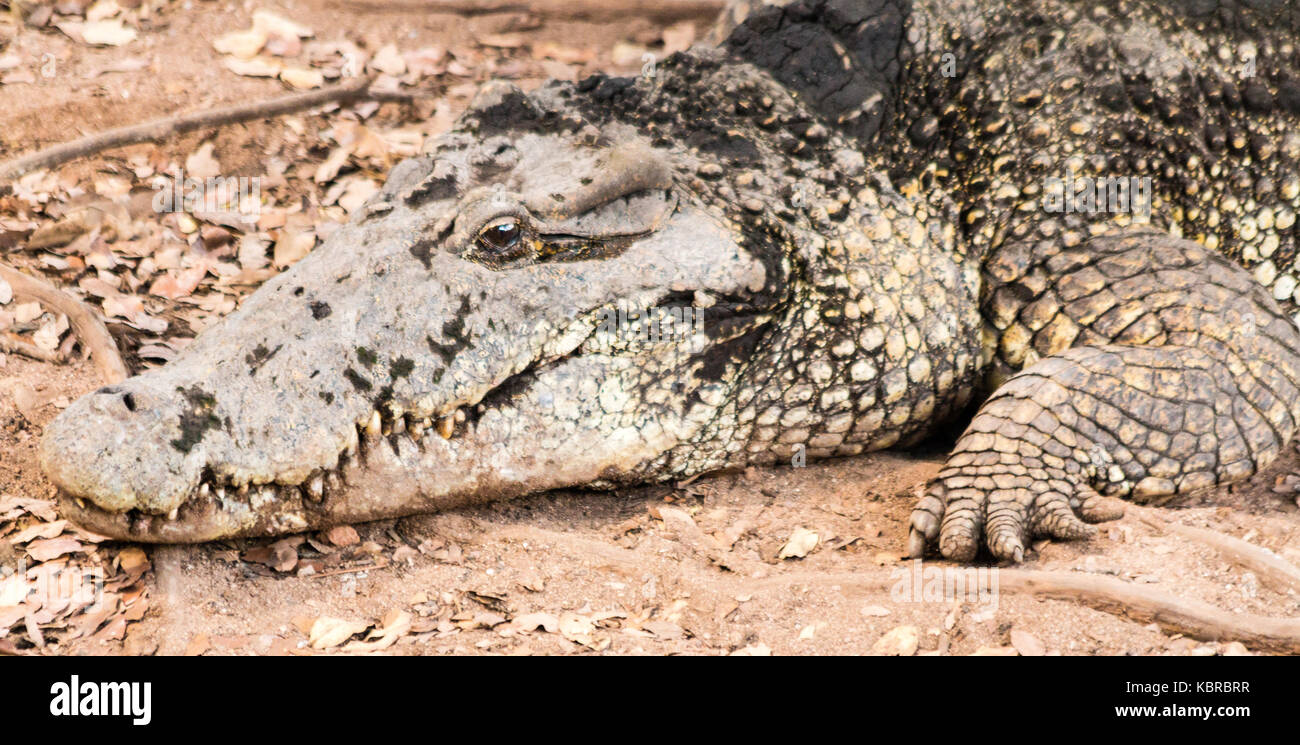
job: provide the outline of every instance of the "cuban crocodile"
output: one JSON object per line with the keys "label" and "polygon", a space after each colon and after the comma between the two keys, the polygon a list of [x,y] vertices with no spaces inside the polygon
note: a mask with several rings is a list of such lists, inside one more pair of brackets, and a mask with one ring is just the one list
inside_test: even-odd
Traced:
{"label": "cuban crocodile", "polygon": [[[996,559],[1020,561],[1031,537],[1084,538],[1120,512],[1113,497],[1149,499],[1241,480],[1267,465],[1292,438],[1300,412],[1296,213],[1300,206],[1300,89],[1297,11],[1276,0],[806,0],[773,4],[743,3],[727,15],[720,43],[677,54],[635,76],[548,83],[529,94],[502,82],[486,86],[453,128],[399,166],[353,220],[162,367],[84,396],[47,427],[40,454],[67,517],[99,533],[133,541],[184,542],[289,532],[437,510],[553,489],[665,481],[726,468],[859,454],[949,436],[956,446],[913,510],[908,551],[970,561],[985,546]],[[692,320],[665,339],[630,332],[626,314]]]}

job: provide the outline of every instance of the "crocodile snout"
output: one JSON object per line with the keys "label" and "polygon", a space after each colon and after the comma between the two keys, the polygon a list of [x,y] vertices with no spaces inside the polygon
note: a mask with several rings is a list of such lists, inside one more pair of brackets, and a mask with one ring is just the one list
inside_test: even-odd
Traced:
{"label": "crocodile snout", "polygon": [[216,420],[202,421],[201,405],[180,391],[160,391],[149,378],[134,378],[123,383],[104,387],[77,401],[48,427],[39,452],[42,466],[60,490],[85,498],[101,509],[117,512],[139,510],[154,514],[168,514],[180,506],[197,481],[202,467],[201,458],[185,445],[186,427],[217,426]]}

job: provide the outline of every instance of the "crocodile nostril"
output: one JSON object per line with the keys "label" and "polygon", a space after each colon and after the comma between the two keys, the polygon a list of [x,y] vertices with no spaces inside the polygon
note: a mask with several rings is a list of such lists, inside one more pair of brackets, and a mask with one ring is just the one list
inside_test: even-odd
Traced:
{"label": "crocodile nostril", "polygon": [[129,392],[123,395],[123,402],[127,409],[132,412],[136,412],[136,399],[132,393]]}

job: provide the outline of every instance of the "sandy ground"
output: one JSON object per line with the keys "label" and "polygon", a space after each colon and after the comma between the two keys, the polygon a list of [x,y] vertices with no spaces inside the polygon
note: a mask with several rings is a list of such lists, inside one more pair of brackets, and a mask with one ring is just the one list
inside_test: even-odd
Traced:
{"label": "sandy ground", "polygon": [[[609,493],[561,492],[483,508],[357,526],[356,534],[313,535],[286,543],[263,540],[146,549],[153,567],[142,578],[148,610],[111,633],[34,646],[18,624],[9,650],[52,654],[287,654],[380,652],[402,654],[859,654],[916,647],[918,653],[1205,654],[1240,652],[1240,645],[1201,642],[1068,601],[1009,594],[915,601],[889,589],[913,568],[900,557],[916,488],[939,469],[943,453],[884,453],[806,466],[711,475],[686,484]],[[88,77],[128,52],[77,44],[58,32],[25,29],[8,41],[8,51],[55,54],[61,73],[41,83],[0,86],[0,154],[9,157],[86,133],[185,110],[278,94],[284,87],[273,80],[239,77],[221,68],[209,42],[219,34],[247,26],[252,3],[170,3],[129,52],[150,58],[150,68]],[[1300,564],[1300,514],[1295,493],[1279,486],[1300,462],[1290,450],[1283,461],[1246,484],[1181,499],[1171,507],[1134,509],[1090,543],[1034,545],[1026,566],[1110,576],[1206,602],[1233,613],[1295,618],[1300,612],[1296,590],[1273,587],[1206,547],[1155,529],[1136,516],[1146,509],[1164,518],[1231,534]],[[654,44],[656,29],[642,18],[600,24],[532,19],[515,14],[475,17],[365,12],[323,2],[301,1],[272,7],[323,35],[366,40],[372,49],[394,40],[407,47],[455,43],[484,34],[524,33],[532,45],[550,41],[583,50],[572,72],[614,68],[615,44]],[[92,366],[82,361],[60,366],[0,355],[0,494],[49,499],[54,491],[36,464],[35,447],[43,427],[68,401],[100,385]],[[160,148],[180,160],[207,136],[226,170],[257,174],[265,147],[285,137],[282,119],[178,137]],[[66,179],[89,178],[108,155],[82,160],[61,169]],[[0,565],[15,566],[24,553],[0,537]],[[21,267],[35,263],[18,245],[8,258]],[[107,561],[128,547],[109,543],[98,550]],[[15,399],[16,382],[37,396]],[[386,114],[400,120],[413,112],[393,109]],[[518,75],[528,85],[535,68]]]}

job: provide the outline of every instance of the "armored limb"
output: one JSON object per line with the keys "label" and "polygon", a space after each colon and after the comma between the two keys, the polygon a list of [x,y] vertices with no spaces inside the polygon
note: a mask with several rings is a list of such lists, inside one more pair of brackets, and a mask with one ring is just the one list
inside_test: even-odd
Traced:
{"label": "armored limb", "polygon": [[[1021,561],[1026,542],[1037,535],[1070,540],[1094,535],[1091,523],[1123,514],[1103,495],[1140,498],[1181,493],[1239,480],[1267,465],[1293,436],[1300,413],[1300,332],[1249,274],[1196,244],[1150,230],[1095,238],[1074,250],[1018,263],[1013,255],[993,260],[989,273],[1001,272],[998,262],[1015,264],[1015,281],[994,291],[985,314],[1000,332],[999,353],[1031,364],[1009,378],[982,407],[913,512],[909,551],[917,557],[936,540],[943,557],[971,560],[983,542],[998,559]],[[1024,297],[1035,277],[1047,279],[1038,295],[1016,305],[998,299],[1000,293]]]}

